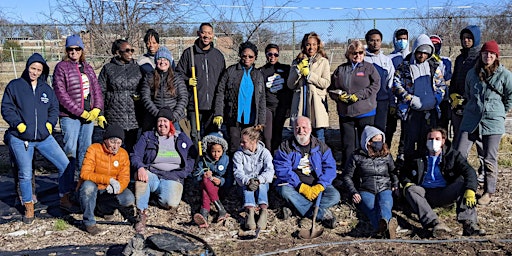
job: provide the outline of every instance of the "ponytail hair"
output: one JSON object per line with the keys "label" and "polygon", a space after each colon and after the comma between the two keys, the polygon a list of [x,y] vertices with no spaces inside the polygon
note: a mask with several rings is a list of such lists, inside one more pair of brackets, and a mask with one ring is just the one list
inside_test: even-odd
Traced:
{"label": "ponytail hair", "polygon": [[249,127],[243,129],[241,133],[242,136],[248,136],[251,141],[259,140],[263,131],[264,127],[263,125],[258,125]]}

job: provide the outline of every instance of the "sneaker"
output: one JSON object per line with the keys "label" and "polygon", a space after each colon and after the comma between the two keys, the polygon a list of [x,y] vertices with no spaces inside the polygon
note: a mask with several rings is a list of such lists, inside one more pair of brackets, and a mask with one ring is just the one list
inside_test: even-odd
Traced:
{"label": "sneaker", "polygon": [[389,222],[388,223],[387,231],[387,235],[389,239],[396,239],[396,231],[398,227],[398,223],[396,219],[397,218],[391,218]]}
{"label": "sneaker", "polygon": [[481,236],[486,235],[486,231],[484,229],[480,229],[477,223],[476,223],[472,221],[468,221],[463,224],[463,236]]}
{"label": "sneaker", "polygon": [[484,193],[478,200],[478,204],[483,205],[488,205],[492,200],[492,194],[488,193]]}
{"label": "sneaker", "polygon": [[336,226],[337,222],[336,218],[332,213],[331,211],[326,209],[324,213],[324,214],[323,218],[321,222],[323,226],[330,229],[334,229]]}
{"label": "sneaker", "polygon": [[286,207],[284,207],[282,208],[283,220],[287,220],[288,219],[292,216],[292,212],[290,208]]}
{"label": "sneaker", "polygon": [[434,237],[441,237],[448,234],[449,233],[453,232],[452,231],[446,224],[442,222],[438,222],[433,228],[433,230],[432,232]]}
{"label": "sneaker", "polygon": [[485,179],[485,177],[483,173],[482,173],[478,175],[477,180],[479,183],[484,183]]}
{"label": "sneaker", "polygon": [[93,224],[94,225],[86,226],[85,225],[85,230],[90,234],[92,235],[96,235],[100,233],[101,231],[102,230],[98,228],[97,225]]}

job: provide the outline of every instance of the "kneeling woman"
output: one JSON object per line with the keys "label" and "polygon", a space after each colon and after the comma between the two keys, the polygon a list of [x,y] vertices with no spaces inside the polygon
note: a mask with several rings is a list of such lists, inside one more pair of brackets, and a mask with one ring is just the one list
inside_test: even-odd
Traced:
{"label": "kneeling woman", "polygon": [[383,132],[376,128],[371,126],[366,126],[362,134],[360,143],[362,148],[354,151],[346,165],[343,174],[343,180],[346,186],[351,193],[353,202],[358,205],[359,209],[368,217],[375,232],[379,235],[385,235],[390,238],[395,238],[397,225],[396,219],[392,219],[392,209],[393,203],[392,192],[398,189],[398,180],[394,171],[394,161],[385,142],[385,136]]}

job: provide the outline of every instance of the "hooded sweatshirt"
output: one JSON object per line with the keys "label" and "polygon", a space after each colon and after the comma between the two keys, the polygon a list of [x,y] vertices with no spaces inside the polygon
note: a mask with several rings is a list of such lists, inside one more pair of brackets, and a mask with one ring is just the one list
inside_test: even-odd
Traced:
{"label": "hooded sweatshirt", "polygon": [[260,184],[271,183],[273,179],[274,173],[274,166],[272,162],[272,156],[269,150],[265,146],[263,142],[259,141],[255,152],[241,148],[234,154],[233,159],[233,170],[235,178],[239,186],[243,186],[247,184],[251,178],[258,178]]}
{"label": "hooded sweatshirt", "polygon": [[466,76],[469,70],[474,67],[480,55],[480,45],[481,35],[480,28],[475,25],[471,25],[461,30],[460,35],[461,41],[462,43],[462,35],[465,33],[469,33],[473,35],[473,46],[470,48],[461,48],[461,54],[456,57],[454,66],[454,70],[450,85],[450,93],[457,93],[463,96],[465,91],[465,86]]}
{"label": "hooded sweatshirt", "polygon": [[381,50],[376,54],[366,51],[364,59],[366,61],[373,64],[380,76],[380,88],[377,94],[377,101],[384,100],[388,100],[390,95],[389,96],[389,91],[391,90],[393,82],[393,77],[395,70],[393,63],[390,57],[384,55]]}
{"label": "hooded sweatshirt", "polygon": [[[9,125],[9,132],[14,136],[22,140],[29,141],[42,141],[51,135],[46,127],[46,123],[50,123],[54,128],[58,120],[59,110],[59,103],[52,88],[46,82],[49,72],[49,68],[41,54],[35,53],[27,60],[26,66],[21,78],[12,80],[7,86],[2,99],[1,110],[2,117]],[[29,66],[35,62],[43,64],[43,71],[37,80],[37,85],[33,88],[30,82],[29,71]],[[17,126],[22,123],[26,124],[26,130],[22,134],[18,131]]]}
{"label": "hooded sweatshirt", "polygon": [[394,51],[390,54],[388,56],[392,61],[395,69],[400,65],[406,56],[410,53],[409,48],[409,40],[407,45],[405,48],[401,49],[396,45],[397,41],[396,38],[396,34],[398,30],[402,29],[404,28],[398,28],[398,29],[394,31],[392,41],[393,41]]}
{"label": "hooded sweatshirt", "polygon": [[364,153],[368,153],[368,143],[374,136],[379,135],[379,134],[383,136],[383,142],[386,141],[385,138],[385,134],[377,128],[372,126],[365,126],[365,127],[362,133],[360,142],[361,148],[366,152]]}

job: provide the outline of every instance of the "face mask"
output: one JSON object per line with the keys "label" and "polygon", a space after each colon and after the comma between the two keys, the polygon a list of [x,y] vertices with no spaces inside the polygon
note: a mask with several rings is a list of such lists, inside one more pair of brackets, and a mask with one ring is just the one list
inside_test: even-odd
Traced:
{"label": "face mask", "polygon": [[408,45],[408,41],[405,39],[400,39],[395,42],[395,47],[400,50],[406,49]]}
{"label": "face mask", "polygon": [[382,150],[383,146],[383,142],[381,141],[372,141],[370,145],[374,151],[378,152]]}
{"label": "face mask", "polygon": [[441,151],[442,140],[428,140],[427,141],[426,145],[429,151],[432,152],[436,153],[440,151]]}

